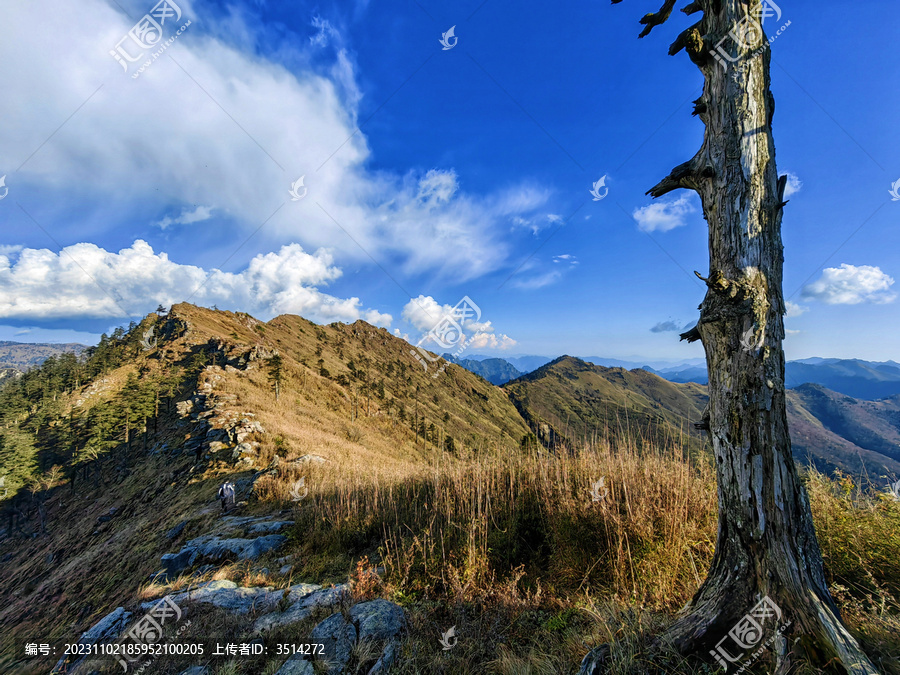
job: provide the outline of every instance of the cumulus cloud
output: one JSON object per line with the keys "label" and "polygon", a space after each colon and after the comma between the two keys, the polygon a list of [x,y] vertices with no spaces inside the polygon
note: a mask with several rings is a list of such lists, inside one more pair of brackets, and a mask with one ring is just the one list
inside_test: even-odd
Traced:
{"label": "cumulus cloud", "polygon": [[419,295],[418,297],[409,301],[404,307],[401,313],[401,317],[420,331],[425,332],[431,330],[441,317],[452,312],[452,305],[440,305],[432,296]]}
{"label": "cumulus cloud", "polygon": [[797,303],[790,301],[786,301],[786,318],[794,318],[799,316],[805,313],[809,309]]}
{"label": "cumulus cloud", "polygon": [[673,201],[667,202],[655,202],[646,206],[635,209],[632,214],[638,224],[639,229],[645,232],[659,231],[664,232],[686,224],[685,216],[697,210],[690,195],[684,195]]}
{"label": "cumulus cloud", "polygon": [[47,320],[78,317],[99,318],[121,318],[145,314],[158,304],[169,305],[184,300],[188,293],[192,302],[248,311],[266,319],[281,313],[294,313],[319,321],[352,321],[362,318],[376,325],[390,325],[391,316],[371,309],[363,309],[359,298],[337,298],[318,289],[340,277],[342,271],[334,266],[331,253],[322,248],[312,254],[306,253],[299,244],[284,245],[278,252],[256,255],[243,272],[235,274],[176,263],[164,252],[156,253],[145,241],[137,240],[132,245],[117,252],[107,251],[93,244],[81,243],[66,247],[58,254],[45,249],[23,249],[14,262],[8,255],[0,255],[0,318],[23,320]]}
{"label": "cumulus cloud", "polygon": [[[420,295],[416,298],[412,299],[404,306],[401,314],[402,318],[411,324],[418,330],[426,334],[422,346],[428,349],[443,351],[428,335],[433,329],[440,332],[447,316],[463,329],[464,334],[469,333],[466,344],[468,348],[508,350],[518,342],[506,334],[496,333],[491,321],[481,321],[477,311],[472,310],[473,303],[467,301],[464,305],[462,300],[453,306],[439,303],[431,296]],[[455,333],[451,337],[455,343],[459,336]],[[395,329],[395,334],[399,335],[399,331]],[[463,314],[465,308],[470,309]]]}
{"label": "cumulus cloud", "polygon": [[879,304],[892,302],[897,296],[889,290],[894,283],[894,279],[885,273],[878,266],[856,266],[844,263],[838,268],[825,268],[820,279],[804,287],[802,293],[803,297],[813,300],[819,300],[828,304],[857,304],[865,302],[879,303]]}
{"label": "cumulus cloud", "polygon": [[175,217],[166,216],[155,224],[163,230],[174,224],[191,224],[197,222],[201,222],[210,218],[212,211],[212,207],[202,206],[197,206],[195,209],[183,208],[181,214]]}
{"label": "cumulus cloud", "polygon": [[467,348],[474,349],[491,349],[504,350],[509,349],[518,344],[516,340],[504,334],[480,333],[475,333],[467,343]]}
{"label": "cumulus cloud", "polygon": [[786,172],[787,178],[784,193],[784,197],[787,198],[798,192],[803,188],[803,184],[797,175],[791,172]]}
{"label": "cumulus cloud", "polygon": [[[81,207],[129,215],[163,207],[167,228],[198,204],[245,231],[253,232],[282,204],[261,233],[272,247],[295,241],[310,250],[326,247],[340,252],[342,257],[369,263],[369,254],[408,273],[430,272],[433,276],[465,281],[505,265],[508,249],[500,237],[512,217],[526,218],[547,203],[549,191],[525,184],[483,195],[463,191],[452,168],[407,173],[373,170],[366,136],[357,129],[359,95],[355,65],[341,45],[336,27],[320,17],[311,19],[316,32],[309,42],[288,39],[269,50],[293,67],[269,60],[257,45],[251,16],[232,11],[220,22],[210,14],[197,15],[188,1],[179,3],[192,23],[137,80],[108,54],[135,23],[110,0],[84,0],[70,5],[37,0],[12,4],[0,25],[0,39],[10,55],[4,66],[4,94],[0,99],[0,165],[17,167],[23,198],[39,193],[51,211],[58,203],[61,221],[76,202]],[[303,174],[309,193],[304,200],[292,202],[287,190]],[[46,143],[49,134],[65,120],[65,125]],[[330,58],[323,44],[335,47]]]}

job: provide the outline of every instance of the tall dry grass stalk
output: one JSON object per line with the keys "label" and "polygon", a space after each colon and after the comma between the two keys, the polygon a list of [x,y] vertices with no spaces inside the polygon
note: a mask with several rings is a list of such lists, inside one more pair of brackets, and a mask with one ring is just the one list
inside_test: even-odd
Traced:
{"label": "tall dry grass stalk", "polygon": [[[517,577],[521,589],[536,593],[542,588],[565,594],[604,592],[657,609],[673,609],[691,596],[705,573],[714,546],[716,515],[715,476],[706,463],[690,464],[677,448],[641,450],[629,443],[598,442],[577,452],[556,456],[543,451],[459,458],[443,454],[419,475],[402,477],[395,482],[319,469],[309,471],[306,480],[311,494],[297,507],[302,531],[309,531],[308,550],[377,543],[391,583],[406,593],[449,593],[461,602],[496,592],[499,581]],[[274,480],[264,489],[271,498],[284,498],[295,473]]]}

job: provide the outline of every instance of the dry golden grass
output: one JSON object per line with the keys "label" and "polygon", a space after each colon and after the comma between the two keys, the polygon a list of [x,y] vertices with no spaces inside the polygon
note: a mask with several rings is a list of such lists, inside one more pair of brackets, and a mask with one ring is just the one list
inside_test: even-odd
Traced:
{"label": "dry golden grass", "polygon": [[[443,385],[427,379],[408,354],[399,353],[388,334],[363,325],[318,327],[297,317],[280,317],[265,326],[248,317],[191,308],[192,332],[166,348],[187,350],[207,343],[210,335],[230,335],[235,345],[277,348],[284,356],[285,380],[277,403],[260,360],[245,371],[210,370],[221,376],[214,391],[237,396],[227,410],[253,413],[263,426],[257,468],[265,467],[276,454],[288,461],[307,454],[323,456],[327,463],[288,466],[256,483],[257,500],[240,511],[247,515],[293,508],[287,547],[254,563],[232,563],[203,578],[282,588],[296,582],[320,583],[353,581],[357,599],[384,596],[406,607],[411,629],[402,646],[398,673],[571,673],[590,646],[611,642],[612,673],[648,673],[645,638],[658,634],[696,590],[710,563],[716,536],[716,489],[714,468],[674,443],[666,447],[620,439],[597,440],[572,453],[558,455],[519,449],[524,427],[514,420],[509,402],[498,389],[452,366]],[[16,590],[0,613],[0,623],[17,639],[59,638],[83,631],[112,609],[179,590],[199,580],[184,576],[166,586],[146,581],[163,553],[177,550],[182,541],[209,531],[219,516],[214,490],[223,477],[240,478],[228,458],[192,468],[194,458],[134,455],[125,474],[108,462],[101,484],[80,485],[74,496],[59,487],[47,501],[50,537],[22,542],[0,581]],[[850,485],[812,473],[806,479],[829,581],[850,625],[884,673],[899,675],[900,505],[861,493]],[[407,374],[386,385],[386,396],[359,403],[360,415],[351,421],[353,388],[318,374],[318,351],[333,376],[347,371],[347,362],[367,354],[374,373],[403,361]],[[401,402],[409,413],[417,395],[421,413],[464,442],[451,455],[419,440],[395,414]],[[184,638],[247,634],[248,619],[204,610]],[[283,659],[220,664],[213,673],[274,673]],[[186,430],[172,416],[154,441],[179,446]],[[709,668],[668,654],[668,673],[709,672]],[[294,567],[288,578],[258,571],[289,553]],[[376,654],[367,645],[358,648],[352,667],[364,673]],[[274,638],[297,639],[325,616],[318,615]],[[96,518],[112,506],[126,507],[121,517],[99,526]],[[163,533],[181,520],[189,521],[181,538],[170,542]],[[438,640],[453,625],[459,642],[445,651]],[[302,476],[309,493],[292,503],[291,489]],[[65,550],[63,561],[45,566],[47,554]],[[107,376],[120,387],[129,371],[122,369]],[[385,567],[378,579],[371,570]]]}

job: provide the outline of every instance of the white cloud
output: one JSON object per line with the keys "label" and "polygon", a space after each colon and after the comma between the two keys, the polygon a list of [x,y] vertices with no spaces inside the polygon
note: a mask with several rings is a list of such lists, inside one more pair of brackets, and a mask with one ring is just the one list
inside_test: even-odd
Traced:
{"label": "white cloud", "polygon": [[791,172],[786,172],[787,180],[783,196],[787,198],[795,194],[801,190],[804,185],[797,175]]}
{"label": "white cloud", "polygon": [[329,21],[318,16],[314,16],[312,22],[312,26],[317,29],[317,33],[310,38],[310,43],[317,47],[324,47],[332,41],[340,41],[340,34],[332,25]]}
{"label": "white cloud", "polygon": [[632,214],[638,224],[639,229],[645,232],[659,231],[664,232],[686,224],[685,216],[697,210],[690,195],[684,195],[673,201],[669,202],[655,202],[646,206],[635,209]]}
{"label": "white cloud", "polygon": [[[443,317],[450,316],[458,321],[458,312],[454,311],[456,305],[440,304],[431,296],[420,295],[416,298],[411,299],[404,307],[401,313],[402,318],[422,332],[430,331]],[[464,329],[475,332],[494,332],[490,321],[480,322],[474,313],[462,320],[461,325]],[[457,303],[462,302],[462,298]]]}
{"label": "white cloud", "polygon": [[562,279],[565,274],[580,263],[573,254],[554,255],[551,259],[556,266],[550,269],[545,269],[541,261],[537,258],[530,259],[515,272],[515,278],[509,283],[512,287],[524,290],[536,290],[550,285]]}
{"label": "white cloud", "polygon": [[531,230],[532,234],[538,235],[542,229],[552,225],[560,225],[564,224],[564,219],[560,216],[556,214],[538,214],[528,217],[515,216],[511,218],[511,222],[518,227]]}
{"label": "white cloud", "polygon": [[265,319],[281,313],[295,313],[318,321],[353,321],[360,318],[377,325],[390,325],[391,316],[374,310],[363,310],[359,298],[340,298],[323,293],[318,289],[341,276],[341,270],[334,266],[331,254],[323,248],[310,255],[297,244],[283,246],[278,252],[256,255],[243,272],[235,274],[172,262],[165,253],[157,253],[144,241],[138,240],[115,254],[87,242],[66,247],[58,254],[45,249],[23,249],[14,264],[8,256],[0,255],[0,317],[21,320],[47,320],[78,317],[99,318],[120,318],[145,314],[158,304],[168,305],[183,301],[192,291],[191,302],[249,311]]}
{"label": "white cloud", "polygon": [[[444,316],[454,316],[454,306],[447,304],[442,305],[430,296],[421,295],[409,301],[404,307],[401,314],[402,318],[411,324],[418,330],[426,334],[434,328]],[[490,349],[509,349],[517,344],[516,340],[505,334],[496,333],[491,321],[479,321],[477,316],[471,316],[461,322],[461,328],[471,333],[466,344],[467,348]],[[437,349],[426,341],[422,345],[428,349]],[[399,331],[395,328],[395,334],[399,336]]]}
{"label": "white cloud", "polygon": [[183,208],[181,214],[174,218],[167,216],[155,224],[163,230],[174,224],[191,224],[197,222],[201,222],[211,217],[212,207],[202,206],[198,206],[192,210],[187,207]]}
{"label": "white cloud", "polygon": [[557,269],[547,272],[541,273],[526,277],[518,278],[511,282],[511,286],[524,290],[534,290],[545,287],[554,283],[562,277],[561,271]]}
{"label": "white cloud", "polygon": [[447,305],[440,305],[432,296],[419,295],[418,297],[409,301],[404,307],[401,313],[401,317],[420,331],[426,332],[432,329],[442,316],[451,312],[453,306]]}
{"label": "white cloud", "polygon": [[[285,38],[284,45],[269,45],[291,68],[261,57],[250,14],[230,11],[219,23],[211,14],[198,15],[187,1],[179,3],[193,24],[135,81],[108,53],[134,24],[109,0],[87,0],[69,5],[36,0],[11,4],[0,24],[0,42],[6,46],[0,112],[0,166],[18,166],[31,156],[18,173],[24,195],[31,188],[66,222],[74,201],[119,214],[139,213],[164,206],[173,214],[200,204],[250,234],[282,204],[261,233],[271,248],[294,241],[311,251],[326,246],[353,260],[369,262],[369,254],[410,274],[427,271],[437,278],[472,279],[503,266],[509,249],[500,238],[511,217],[527,217],[550,199],[548,190],[521,184],[483,196],[463,191],[452,169],[403,174],[370,169],[370,151],[365,135],[357,130],[359,92],[353,59],[341,48],[335,27],[318,18],[311,44]],[[290,202],[288,187],[303,174],[309,195],[300,202]],[[317,46],[324,41],[335,48],[331,65],[312,66],[329,57]],[[47,142],[48,136],[66,119],[65,125]]]}
{"label": "white cloud", "polygon": [[467,343],[467,349],[493,349],[504,350],[509,349],[517,345],[517,341],[505,334],[479,333],[475,333]]}
{"label": "white cloud", "polygon": [[433,168],[419,181],[417,199],[421,203],[431,206],[448,202],[458,190],[458,180],[455,171],[441,171]]}
{"label": "white cloud", "polygon": [[897,297],[889,291],[895,280],[876,266],[856,266],[844,263],[838,268],[825,268],[820,279],[804,287],[802,294],[805,298],[822,301],[828,304],[858,304],[863,302],[890,303]]}
{"label": "white cloud", "polygon": [[808,308],[801,305],[797,303],[790,301],[786,301],[786,311],[785,318],[794,318],[800,316],[809,310]]}

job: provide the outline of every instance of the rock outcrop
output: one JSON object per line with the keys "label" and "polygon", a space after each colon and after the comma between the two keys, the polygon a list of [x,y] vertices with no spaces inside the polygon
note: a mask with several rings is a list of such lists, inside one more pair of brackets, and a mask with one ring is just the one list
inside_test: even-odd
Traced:
{"label": "rock outcrop", "polygon": [[[123,607],[118,607],[103,618],[87,631],[82,634],[78,641],[79,645],[93,645],[101,641],[108,641],[117,638],[126,627],[132,613],[125,611]],[[87,656],[75,659],[71,656],[63,656],[52,670],[51,675],[59,673],[74,673]]]}
{"label": "rock outcrop", "polygon": [[[282,625],[276,619],[289,613],[275,611],[280,604],[288,602],[291,608],[297,606],[309,607],[322,606],[333,606],[339,603],[341,596],[347,589],[343,586],[325,589],[317,585],[300,583],[283,590],[276,590],[269,586],[263,587],[243,587],[230,580],[217,580],[203,583],[192,589],[170,595],[173,602],[180,606],[187,604],[209,604],[239,615],[244,615],[250,612],[273,612],[257,619],[257,624],[269,616],[275,616],[270,625]],[[141,603],[141,608],[146,610],[152,607],[158,600]]]}
{"label": "rock outcrop", "polygon": [[293,525],[293,521],[281,520],[270,520],[265,517],[243,517],[227,516],[220,519],[219,527],[214,531],[187,541],[178,552],[164,554],[161,558],[162,570],[154,575],[157,581],[169,582],[186,570],[200,564],[215,565],[237,560],[255,560],[270,551],[278,549],[286,542],[287,537],[277,533]]}

